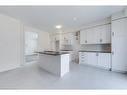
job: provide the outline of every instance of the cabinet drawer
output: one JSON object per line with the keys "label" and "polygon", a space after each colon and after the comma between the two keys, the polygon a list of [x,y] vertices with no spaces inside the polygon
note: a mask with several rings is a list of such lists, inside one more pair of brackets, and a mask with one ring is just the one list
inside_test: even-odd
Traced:
{"label": "cabinet drawer", "polygon": [[81,59],[85,59],[86,57],[85,56],[81,56]]}
{"label": "cabinet drawer", "polygon": [[87,61],[83,60],[80,60],[80,64],[87,64]]}
{"label": "cabinet drawer", "polygon": [[84,52],[79,53],[80,56],[86,56],[88,55]]}
{"label": "cabinet drawer", "polygon": [[86,60],[88,58],[86,57],[81,56],[79,59],[82,60]]}

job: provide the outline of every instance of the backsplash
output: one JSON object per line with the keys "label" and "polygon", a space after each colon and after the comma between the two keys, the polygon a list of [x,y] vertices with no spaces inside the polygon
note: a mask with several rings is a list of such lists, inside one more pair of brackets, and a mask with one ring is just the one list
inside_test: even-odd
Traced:
{"label": "backsplash", "polygon": [[61,51],[62,50],[73,50],[73,46],[71,45],[62,45]]}
{"label": "backsplash", "polygon": [[87,44],[81,45],[77,43],[78,44],[70,45],[63,45],[63,48],[61,49],[66,50],[71,50],[75,51],[75,52],[80,50],[93,51],[111,51],[111,44]]}
{"label": "backsplash", "polygon": [[109,44],[87,44],[85,45],[81,45],[80,50],[95,51],[93,50],[100,51],[111,51],[111,45]]}

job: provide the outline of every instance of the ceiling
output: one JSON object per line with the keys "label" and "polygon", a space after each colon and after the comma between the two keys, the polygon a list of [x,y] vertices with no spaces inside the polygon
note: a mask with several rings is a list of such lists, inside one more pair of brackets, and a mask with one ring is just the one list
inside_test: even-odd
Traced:
{"label": "ceiling", "polygon": [[47,32],[54,32],[59,30],[55,29],[55,26],[60,24],[62,27],[61,31],[70,31],[70,32],[79,30],[84,25],[91,22],[108,17],[112,14],[118,11],[124,10],[125,6],[7,6],[1,6],[0,9],[0,13],[4,13],[5,14],[16,18],[19,19],[27,25],[32,26],[32,27],[40,29]]}

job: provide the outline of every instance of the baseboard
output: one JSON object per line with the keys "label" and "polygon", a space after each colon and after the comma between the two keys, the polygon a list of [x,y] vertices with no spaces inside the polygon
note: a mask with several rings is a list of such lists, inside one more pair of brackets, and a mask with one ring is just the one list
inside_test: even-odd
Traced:
{"label": "baseboard", "polygon": [[111,71],[119,73],[125,73],[123,74],[127,73],[127,71],[118,70],[114,69],[111,70]]}
{"label": "baseboard", "polygon": [[21,67],[20,65],[16,65],[18,66],[8,68],[6,69],[0,70],[0,72],[7,72]]}

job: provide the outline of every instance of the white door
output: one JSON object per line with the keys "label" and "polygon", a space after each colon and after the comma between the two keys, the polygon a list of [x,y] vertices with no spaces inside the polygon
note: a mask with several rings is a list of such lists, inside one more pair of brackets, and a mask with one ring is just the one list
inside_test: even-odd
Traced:
{"label": "white door", "polygon": [[109,53],[98,53],[98,66],[103,68],[110,69],[111,67],[111,54]]}
{"label": "white door", "polygon": [[37,57],[39,57],[34,53],[37,51],[38,45],[38,33],[34,32],[31,32],[25,31],[25,61],[26,63],[30,63],[36,61],[37,61]]}
{"label": "white door", "polygon": [[99,54],[95,53],[89,52],[91,53],[87,53],[88,60],[88,64],[93,66],[97,66],[98,58],[97,59],[98,55]]}
{"label": "white door", "polygon": [[37,44],[38,40],[38,34],[35,32],[25,32],[25,55],[30,55],[34,54],[35,51],[37,51],[37,46],[38,42]]}
{"label": "white door", "polygon": [[112,37],[112,53],[113,51],[112,60],[112,69],[115,70],[123,71],[127,71],[127,18],[123,18],[125,19],[121,19],[113,21],[112,22],[112,32],[114,35]]}
{"label": "white door", "polygon": [[113,51],[112,60],[112,69],[115,70],[123,71],[127,71],[127,38],[123,37],[115,37],[117,38],[113,37],[112,40],[112,53]]}

